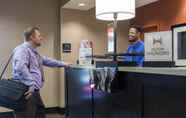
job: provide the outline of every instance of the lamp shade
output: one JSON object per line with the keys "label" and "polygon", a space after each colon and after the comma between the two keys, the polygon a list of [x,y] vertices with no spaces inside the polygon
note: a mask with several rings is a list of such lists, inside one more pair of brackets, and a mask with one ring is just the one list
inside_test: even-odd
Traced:
{"label": "lamp shade", "polygon": [[118,22],[120,20],[125,20],[130,19],[135,17],[135,0],[96,0],[96,18],[100,20],[113,21],[114,21],[114,13],[117,13],[117,18]]}

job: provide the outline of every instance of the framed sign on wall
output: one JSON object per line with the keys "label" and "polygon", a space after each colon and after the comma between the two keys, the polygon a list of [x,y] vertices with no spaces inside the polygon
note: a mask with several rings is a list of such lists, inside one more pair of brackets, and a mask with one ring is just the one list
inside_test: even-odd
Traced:
{"label": "framed sign on wall", "polygon": [[63,43],[62,45],[62,49],[64,53],[70,53],[72,51],[71,48],[71,43]]}

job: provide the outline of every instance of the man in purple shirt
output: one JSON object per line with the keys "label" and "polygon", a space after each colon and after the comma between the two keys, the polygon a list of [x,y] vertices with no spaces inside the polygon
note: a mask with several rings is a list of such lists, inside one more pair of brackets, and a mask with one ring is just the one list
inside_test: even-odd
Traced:
{"label": "man in purple shirt", "polygon": [[70,64],[60,61],[41,56],[38,52],[36,48],[40,46],[41,46],[41,42],[43,41],[43,38],[40,33],[40,29],[37,27],[32,27],[27,29],[24,33],[25,42],[22,44],[16,47],[13,52],[13,60],[12,64],[13,66],[13,76],[14,80],[19,81],[23,83],[29,87],[29,90],[25,93],[25,97],[27,101],[26,108],[22,111],[16,111],[16,118],[45,118],[44,107],[43,101],[42,100],[40,96],[40,89],[43,87],[44,81],[43,64],[44,66],[53,67],[68,67],[69,65]]}

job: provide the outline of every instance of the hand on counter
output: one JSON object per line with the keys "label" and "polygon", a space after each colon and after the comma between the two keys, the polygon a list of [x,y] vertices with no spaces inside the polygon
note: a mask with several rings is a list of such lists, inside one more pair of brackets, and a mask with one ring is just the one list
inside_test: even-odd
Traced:
{"label": "hand on counter", "polygon": [[66,68],[70,68],[68,67],[72,66],[72,63],[64,62],[64,67]]}
{"label": "hand on counter", "polygon": [[33,93],[33,91],[34,90],[30,89],[24,94],[25,96],[26,101],[27,100],[30,99]]}

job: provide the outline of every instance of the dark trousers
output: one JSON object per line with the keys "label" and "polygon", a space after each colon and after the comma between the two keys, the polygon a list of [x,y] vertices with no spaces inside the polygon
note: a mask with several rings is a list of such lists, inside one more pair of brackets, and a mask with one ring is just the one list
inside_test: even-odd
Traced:
{"label": "dark trousers", "polygon": [[45,118],[45,107],[42,100],[39,92],[34,92],[32,96],[27,102],[26,107],[25,109],[21,111],[17,111],[15,112],[16,116],[16,118]]}

